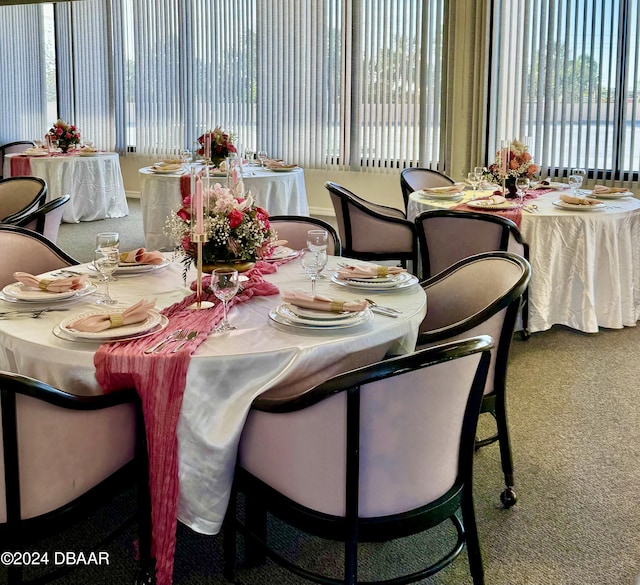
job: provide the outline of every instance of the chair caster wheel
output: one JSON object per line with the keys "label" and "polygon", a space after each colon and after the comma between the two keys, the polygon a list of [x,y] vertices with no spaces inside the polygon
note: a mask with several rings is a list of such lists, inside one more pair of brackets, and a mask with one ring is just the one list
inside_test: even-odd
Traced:
{"label": "chair caster wheel", "polygon": [[501,502],[505,509],[509,508],[516,504],[517,498],[515,491],[509,487],[504,490],[500,495]]}
{"label": "chair caster wheel", "polygon": [[521,340],[526,341],[530,338],[531,335],[528,330],[524,329],[520,331],[520,334]]}

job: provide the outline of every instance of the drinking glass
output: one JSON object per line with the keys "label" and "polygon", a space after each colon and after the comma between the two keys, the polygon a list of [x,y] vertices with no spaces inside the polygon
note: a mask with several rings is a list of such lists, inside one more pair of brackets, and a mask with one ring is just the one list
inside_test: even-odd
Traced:
{"label": "drinking glass", "polygon": [[[117,253],[119,249],[119,232],[103,232],[96,235],[96,249],[114,249]],[[107,280],[114,281],[117,279],[110,273]]]}
{"label": "drinking glass", "polygon": [[229,268],[220,268],[212,271],[211,278],[211,288],[215,296],[223,302],[223,319],[214,330],[216,332],[232,330],[237,328],[228,322],[227,311],[227,303],[237,294],[239,283],[239,274],[237,270]]}
{"label": "drinking glass", "polygon": [[307,250],[303,251],[301,262],[303,267],[311,279],[312,284],[311,291],[312,295],[315,295],[316,282],[320,274],[326,266],[328,259],[326,249],[317,251]]}
{"label": "drinking glass", "polygon": [[309,230],[307,233],[307,245],[308,249],[314,252],[327,251],[328,233],[326,230],[318,229],[320,230]]}
{"label": "drinking glass", "polygon": [[97,248],[94,253],[94,265],[96,269],[102,276],[105,287],[105,291],[102,298],[99,298],[96,302],[99,304],[112,305],[118,302],[110,296],[108,286],[109,280],[114,271],[119,267],[119,253],[117,248],[109,247],[104,248]]}
{"label": "drinking glass", "polygon": [[267,154],[265,150],[259,150],[257,153],[257,157],[260,162],[260,165],[263,169],[265,166],[265,161],[267,157]]}
{"label": "drinking glass", "polygon": [[569,179],[569,183],[572,187],[573,194],[576,195],[578,189],[580,189],[584,181],[586,174],[586,170],[579,168],[571,169],[568,179]]}
{"label": "drinking glass", "polygon": [[518,177],[516,180],[516,185],[518,197],[520,198],[520,207],[523,208],[524,206],[524,198],[526,194],[530,187],[530,179],[526,177]]}
{"label": "drinking glass", "polygon": [[183,164],[183,165],[187,166],[188,164],[192,162],[192,154],[190,150],[186,149],[185,149],[180,152],[180,154],[181,160]]}
{"label": "drinking glass", "polygon": [[473,172],[469,172],[467,178],[473,189],[473,192],[472,199],[475,199],[477,194],[477,189],[480,182],[481,178],[474,170]]}
{"label": "drinking glass", "polygon": [[247,160],[249,164],[253,164],[254,163],[255,155],[255,149],[252,147],[248,147],[245,149],[244,156],[246,160]]}

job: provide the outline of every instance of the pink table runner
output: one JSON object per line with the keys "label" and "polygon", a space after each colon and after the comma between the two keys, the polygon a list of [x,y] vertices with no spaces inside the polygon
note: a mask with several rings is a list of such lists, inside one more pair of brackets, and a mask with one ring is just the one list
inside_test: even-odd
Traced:
{"label": "pink table runner", "polygon": [[31,170],[30,159],[28,156],[24,156],[18,155],[10,158],[11,177],[26,176],[31,176],[32,174]]}
{"label": "pink table runner", "polygon": [[[176,535],[179,487],[178,478],[177,436],[176,432],[190,357],[224,315],[222,305],[213,295],[205,294],[202,298],[216,303],[215,308],[197,311],[187,308],[196,299],[194,294],[161,311],[170,321],[165,330],[155,335],[136,340],[102,345],[95,354],[96,377],[105,392],[135,387],[141,398],[148,444],[151,504],[152,510],[152,555],[156,560],[156,573],[157,585],[170,585],[172,581]],[[229,306],[247,301],[255,295],[278,295],[278,287],[262,279],[263,274],[276,272],[276,266],[259,261],[247,274],[249,281],[243,285],[244,290],[230,301]],[[172,348],[171,343],[162,353],[144,354],[144,350],[179,328],[199,331],[200,335],[183,346],[182,350],[175,353],[168,353]]]}

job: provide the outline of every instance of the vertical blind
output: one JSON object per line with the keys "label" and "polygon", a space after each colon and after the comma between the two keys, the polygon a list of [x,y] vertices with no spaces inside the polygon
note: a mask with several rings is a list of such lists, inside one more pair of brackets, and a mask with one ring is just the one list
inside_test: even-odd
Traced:
{"label": "vertical blind", "polygon": [[640,51],[638,3],[628,0],[605,2],[598,0],[569,0],[565,2],[550,0],[526,0],[516,3],[506,0],[495,0],[493,12],[492,89],[489,115],[490,125],[490,152],[495,150],[501,139],[530,137],[535,160],[552,176],[564,176],[572,168],[586,168],[592,178],[621,181],[637,180],[640,163],[640,113],[638,107],[640,85]]}
{"label": "vertical blind", "polygon": [[[153,0],[87,0],[80,2],[55,4],[55,19],[59,115],[78,126],[84,135],[103,148],[132,149],[144,155],[171,153],[194,148],[196,139],[204,130],[218,125],[235,135],[237,146],[265,149],[269,156],[297,162],[307,168],[387,169],[418,165],[436,168],[440,154],[441,69],[444,0]],[[42,87],[32,93],[31,84],[44,84],[44,73],[33,72],[33,63],[40,63],[39,30],[24,31],[37,7],[1,8],[0,35],[8,45],[21,37],[32,58],[0,61],[3,71],[30,62],[29,83],[20,83],[20,92],[43,95]],[[6,26],[5,14],[15,15],[13,31]],[[29,119],[38,135],[42,133],[41,123]],[[24,134],[26,126],[19,123],[14,132]]]}

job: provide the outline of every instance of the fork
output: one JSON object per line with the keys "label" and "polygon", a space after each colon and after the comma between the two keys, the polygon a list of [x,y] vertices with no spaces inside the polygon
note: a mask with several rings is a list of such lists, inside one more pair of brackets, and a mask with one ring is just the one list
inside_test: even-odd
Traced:
{"label": "fork", "polygon": [[199,332],[195,330],[191,330],[186,336],[186,339],[184,339],[177,344],[171,352],[171,353],[175,353],[179,351],[187,342],[192,340],[196,338],[198,336]]}
{"label": "fork", "polygon": [[371,309],[385,315],[393,317],[398,317],[402,312],[391,307],[386,307],[378,305],[375,301],[365,298],[365,301],[370,305]]}
{"label": "fork", "polygon": [[178,329],[167,336],[162,340],[157,343],[151,347],[144,350],[144,354],[150,354],[161,350],[164,346],[172,341],[177,340],[177,338],[183,334],[184,329]]}

